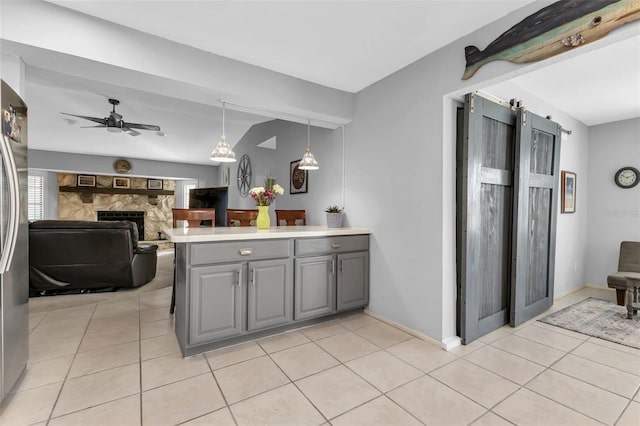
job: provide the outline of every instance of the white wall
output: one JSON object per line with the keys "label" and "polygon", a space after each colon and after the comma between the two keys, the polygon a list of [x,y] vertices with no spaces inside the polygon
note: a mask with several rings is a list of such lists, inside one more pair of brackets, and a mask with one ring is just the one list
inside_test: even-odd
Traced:
{"label": "white wall", "polygon": [[[589,197],[588,204],[582,204],[583,209],[588,209],[588,225],[586,268],[586,283],[606,287],[606,277],[617,270],[620,241],[640,241],[640,185],[630,189],[619,188],[614,182],[614,173],[624,166],[631,166],[640,169],[640,117],[591,127],[589,145],[590,154],[588,171]],[[576,184],[581,185],[579,176]]]}

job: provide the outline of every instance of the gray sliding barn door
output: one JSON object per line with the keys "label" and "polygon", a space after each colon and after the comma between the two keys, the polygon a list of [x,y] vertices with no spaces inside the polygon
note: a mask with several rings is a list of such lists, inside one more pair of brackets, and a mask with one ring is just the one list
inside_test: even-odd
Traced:
{"label": "gray sliding barn door", "polygon": [[465,345],[506,323],[516,326],[548,309],[553,301],[556,226],[561,128],[558,124],[524,110],[497,103],[475,94],[468,94],[465,99],[464,111],[458,127],[457,199],[458,203],[457,219],[458,331]]}
{"label": "gray sliding barn door", "polygon": [[474,94],[469,94],[465,97],[462,148],[458,151],[462,156],[458,178],[461,182],[458,197],[458,260],[459,285],[458,322],[460,334],[465,344],[509,322],[510,304],[512,222],[515,145],[515,115],[511,108],[490,101]]}
{"label": "gray sliding barn door", "polygon": [[514,327],[545,311],[552,305],[553,299],[557,206],[559,198],[558,189],[561,129],[558,124],[520,108],[517,113],[516,140],[516,156],[518,160],[515,172],[515,191],[513,228],[518,231],[513,233],[513,264],[511,294],[511,308],[510,323]]}

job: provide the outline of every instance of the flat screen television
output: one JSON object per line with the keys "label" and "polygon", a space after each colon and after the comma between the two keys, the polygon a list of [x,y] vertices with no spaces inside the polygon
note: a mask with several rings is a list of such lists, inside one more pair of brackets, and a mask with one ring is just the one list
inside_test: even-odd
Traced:
{"label": "flat screen television", "polygon": [[[228,200],[228,187],[220,187],[218,188],[195,188],[190,190],[189,195],[189,208],[215,208],[215,227],[226,227],[226,212]],[[211,221],[202,221],[202,226],[211,226]]]}

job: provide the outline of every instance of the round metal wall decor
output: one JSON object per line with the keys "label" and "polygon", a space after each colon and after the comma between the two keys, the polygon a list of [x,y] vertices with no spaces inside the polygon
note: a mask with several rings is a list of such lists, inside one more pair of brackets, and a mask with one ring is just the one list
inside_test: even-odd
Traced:
{"label": "round metal wall decor", "polygon": [[238,188],[239,192],[242,197],[246,197],[249,193],[251,186],[252,171],[249,157],[245,153],[241,158],[238,164],[237,174],[238,184]]}
{"label": "round metal wall decor", "polygon": [[113,165],[114,169],[117,173],[128,173],[130,172],[132,167],[130,162],[127,160],[123,159],[119,159],[115,161],[114,166]]}

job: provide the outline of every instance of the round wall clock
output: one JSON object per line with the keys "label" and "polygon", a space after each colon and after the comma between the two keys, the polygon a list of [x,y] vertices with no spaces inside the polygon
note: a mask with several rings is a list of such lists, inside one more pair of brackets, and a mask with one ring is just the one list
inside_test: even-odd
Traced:
{"label": "round wall clock", "polygon": [[241,158],[238,164],[237,174],[238,184],[238,188],[239,192],[242,197],[246,197],[249,193],[251,187],[251,183],[252,173],[251,164],[248,155],[244,154]]}
{"label": "round wall clock", "polygon": [[628,189],[636,186],[640,181],[640,171],[634,167],[628,166],[620,169],[615,173],[614,180],[616,184],[621,188]]}
{"label": "round wall clock", "polygon": [[126,173],[130,172],[131,168],[131,164],[128,160],[122,159],[120,159],[114,162],[114,170],[118,173]]}

